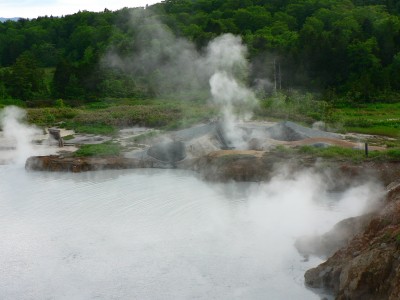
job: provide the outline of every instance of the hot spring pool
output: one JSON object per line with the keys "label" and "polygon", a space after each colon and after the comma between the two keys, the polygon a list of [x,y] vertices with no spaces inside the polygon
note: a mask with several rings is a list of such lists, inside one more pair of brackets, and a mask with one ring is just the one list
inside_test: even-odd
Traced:
{"label": "hot spring pool", "polygon": [[321,233],[331,228],[337,221],[360,213],[364,203],[354,203],[357,197],[368,192],[368,186],[359,186],[340,195],[328,194],[316,175],[305,173],[290,179],[281,175],[269,183],[233,183],[225,184],[207,183],[197,178],[195,174],[176,170],[136,170],[93,172],[77,174],[60,173],[26,172],[22,166],[4,165],[0,167],[0,299],[317,299],[321,298],[303,285],[304,271],[322,262],[317,257],[304,262],[293,246],[296,237],[306,234]]}

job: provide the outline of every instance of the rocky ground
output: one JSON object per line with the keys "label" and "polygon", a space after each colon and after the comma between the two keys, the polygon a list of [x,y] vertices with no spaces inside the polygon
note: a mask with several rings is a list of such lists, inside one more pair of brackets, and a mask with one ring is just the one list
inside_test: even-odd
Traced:
{"label": "rocky ground", "polygon": [[337,299],[384,299],[395,300],[400,299],[400,181],[389,184],[386,200],[382,208],[372,215],[364,216],[352,222],[359,225],[361,230],[347,231],[351,233],[349,241],[344,241],[344,246],[340,248],[321,265],[306,272],[305,279],[307,285],[314,288],[323,288],[333,292]]}

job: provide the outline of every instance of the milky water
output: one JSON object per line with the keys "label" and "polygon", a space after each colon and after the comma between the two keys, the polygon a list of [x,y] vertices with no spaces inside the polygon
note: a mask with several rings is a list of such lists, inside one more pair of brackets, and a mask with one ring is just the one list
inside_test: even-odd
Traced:
{"label": "milky water", "polygon": [[93,172],[77,174],[63,173],[27,172],[20,166],[6,165],[0,167],[0,299],[320,299],[315,293],[305,288],[303,277],[305,270],[322,262],[314,257],[305,263],[293,246],[296,237],[308,233],[324,232],[339,220],[357,213],[357,209],[349,210],[346,205],[350,196],[332,196],[318,189],[308,188],[310,175],[289,179],[282,178],[274,183],[245,183],[211,184],[200,180],[195,174],[176,170],[136,170]]}

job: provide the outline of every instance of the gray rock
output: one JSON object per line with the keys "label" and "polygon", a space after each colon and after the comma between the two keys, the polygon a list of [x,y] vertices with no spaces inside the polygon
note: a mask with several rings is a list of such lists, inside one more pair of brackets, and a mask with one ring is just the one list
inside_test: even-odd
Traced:
{"label": "gray rock", "polygon": [[174,141],[170,142],[159,143],[153,146],[148,149],[147,154],[152,157],[163,162],[167,162],[172,163],[177,162],[183,160],[186,156],[185,145],[183,142],[177,141],[179,142]]}
{"label": "gray rock", "polygon": [[266,130],[270,137],[270,138],[283,141],[294,141],[301,140],[309,138],[315,138],[319,137],[328,138],[340,138],[340,135],[333,133],[323,131],[309,128],[305,127],[289,121],[285,121],[275,125],[271,127]]}

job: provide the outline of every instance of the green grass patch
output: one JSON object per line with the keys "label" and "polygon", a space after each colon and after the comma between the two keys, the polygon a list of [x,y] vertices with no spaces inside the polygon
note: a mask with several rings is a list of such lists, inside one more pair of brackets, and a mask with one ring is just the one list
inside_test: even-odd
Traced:
{"label": "green grass patch", "polygon": [[391,127],[379,126],[362,127],[358,127],[346,126],[345,128],[347,132],[352,132],[364,134],[378,135],[391,137],[396,138],[400,138],[400,129]]}
{"label": "green grass patch", "polygon": [[260,105],[256,112],[255,117],[258,118],[272,117],[280,119],[289,120],[307,124],[311,124],[316,121],[323,121],[327,124],[329,128],[334,128],[343,132],[354,132],[366,134],[380,135],[389,137],[400,138],[400,102],[390,103],[371,103],[357,104],[349,102],[344,103],[340,102],[324,101],[323,97],[315,94],[294,92],[276,93],[275,94],[260,101]]}
{"label": "green grass patch", "polygon": [[120,145],[110,142],[100,144],[96,144],[82,145],[74,154],[75,157],[94,157],[115,156],[119,156],[121,152],[122,149]]}
{"label": "green grass patch", "polygon": [[307,124],[311,124],[317,121],[332,122],[332,110],[333,106],[328,102],[321,99],[317,96],[311,93],[289,92],[279,92],[260,101],[260,104],[255,113],[256,118],[261,118],[270,117],[281,119],[290,120]]}
{"label": "green grass patch", "polygon": [[230,154],[226,155],[218,156],[215,160],[215,164],[220,166],[229,164],[239,160],[253,160],[257,159],[254,155],[246,154]]}
{"label": "green grass patch", "polygon": [[345,130],[359,133],[381,135],[398,138],[400,138],[400,102],[396,103],[373,103],[354,106],[344,106],[334,109],[334,113],[337,119],[342,123]]}
{"label": "green grass patch", "polygon": [[319,157],[330,159],[349,159],[355,161],[360,161],[365,158],[365,153],[363,150],[355,149],[345,148],[334,146],[324,148],[320,148],[306,145],[308,146],[303,146],[299,148],[299,152],[304,154],[308,154]]}
{"label": "green grass patch", "polygon": [[394,149],[388,150],[386,151],[387,155],[391,157],[396,159],[400,159],[400,148],[398,149]]}
{"label": "green grass patch", "polygon": [[134,126],[144,126],[164,129],[169,130],[187,127],[200,122],[205,122],[214,117],[217,113],[215,108],[201,101],[190,101],[147,99],[124,98],[120,99],[107,98],[94,102],[88,103],[83,106],[76,108],[68,107],[61,98],[52,102],[57,107],[35,108],[28,109],[28,122],[41,126],[52,126],[57,124],[64,123],[64,127],[75,130],[81,133],[104,134],[114,134],[118,128]]}
{"label": "green grass patch", "polygon": [[68,136],[64,136],[63,139],[65,141],[71,140],[75,138],[75,136],[73,135],[66,135]]}
{"label": "green grass patch", "polygon": [[132,100],[133,105],[119,105],[107,107],[99,102],[96,104],[97,108],[87,109],[82,110],[74,119],[75,122],[81,124],[103,124],[123,128],[121,127],[135,126],[137,125],[157,128],[170,129],[175,129],[185,127],[203,121],[207,120],[217,113],[214,109],[206,105],[194,104],[178,101],[171,102],[158,100]]}

